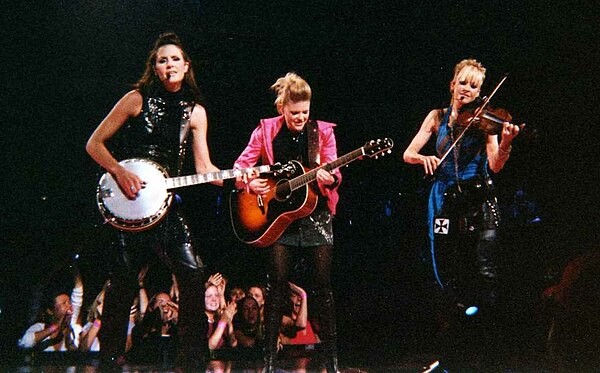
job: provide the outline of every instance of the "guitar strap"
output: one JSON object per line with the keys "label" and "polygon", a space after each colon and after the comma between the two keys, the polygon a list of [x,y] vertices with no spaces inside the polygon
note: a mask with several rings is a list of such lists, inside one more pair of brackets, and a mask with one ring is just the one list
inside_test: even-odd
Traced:
{"label": "guitar strap", "polygon": [[188,105],[183,108],[182,112],[182,116],[180,125],[179,148],[179,152],[177,170],[177,175],[180,175],[182,171],[186,148],[192,113],[196,103],[188,103],[182,102],[181,105]]}
{"label": "guitar strap", "polygon": [[309,166],[312,170],[320,165],[319,137],[318,126],[317,122],[315,120],[311,120],[306,123],[307,131],[308,154],[309,160]]}

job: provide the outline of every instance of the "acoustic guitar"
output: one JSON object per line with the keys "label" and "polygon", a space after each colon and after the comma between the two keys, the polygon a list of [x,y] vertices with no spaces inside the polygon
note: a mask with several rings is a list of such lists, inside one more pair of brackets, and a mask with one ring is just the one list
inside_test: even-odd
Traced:
{"label": "acoustic guitar", "polygon": [[303,165],[296,161],[290,161],[266,177],[270,188],[269,192],[264,195],[257,195],[245,190],[232,191],[230,198],[230,217],[234,232],[239,240],[256,247],[266,247],[273,244],[293,221],[310,215],[314,210],[318,201],[318,195],[309,184],[316,180],[317,171],[321,169],[332,171],[364,156],[375,158],[390,153],[393,146],[393,141],[387,138],[369,141],[363,146],[330,162],[311,170],[306,169]]}

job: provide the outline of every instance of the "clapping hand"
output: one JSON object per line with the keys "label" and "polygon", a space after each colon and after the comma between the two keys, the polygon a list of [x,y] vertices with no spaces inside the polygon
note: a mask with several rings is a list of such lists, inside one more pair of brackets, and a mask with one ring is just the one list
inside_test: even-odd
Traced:
{"label": "clapping hand", "polygon": [[172,274],[172,283],[171,288],[169,294],[172,300],[173,299],[174,301],[178,301],[179,299],[180,294],[178,284],[177,278],[176,278],[175,274]]}
{"label": "clapping hand", "polygon": [[237,303],[235,302],[230,302],[223,310],[221,317],[221,320],[226,322],[229,323],[233,320],[234,317],[237,312]]}
{"label": "clapping hand", "polygon": [[295,284],[291,282],[289,282],[290,290],[291,288],[292,292],[296,293],[304,299],[306,299],[306,291],[300,287]]}
{"label": "clapping hand", "polygon": [[223,277],[221,273],[215,273],[210,276],[207,281],[206,286],[215,285],[213,286],[219,287],[219,286],[223,280]]}

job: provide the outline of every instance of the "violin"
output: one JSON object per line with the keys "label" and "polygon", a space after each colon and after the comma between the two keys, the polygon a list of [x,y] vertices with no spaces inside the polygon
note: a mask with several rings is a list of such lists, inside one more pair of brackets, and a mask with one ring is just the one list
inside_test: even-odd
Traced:
{"label": "violin", "polygon": [[481,100],[472,103],[462,107],[458,114],[457,121],[458,125],[462,127],[468,127],[481,130],[490,135],[497,135],[501,133],[504,122],[511,122],[512,118],[511,114],[507,110],[500,108],[491,108],[489,105],[482,109]]}
{"label": "violin", "polygon": [[[459,127],[463,127],[464,129],[441,157],[438,166],[447,159],[448,155],[453,151],[468,129],[473,128],[481,130],[490,135],[499,135],[502,131],[504,122],[511,122],[512,118],[511,114],[504,109],[494,109],[489,106],[489,102],[494,95],[507,78],[506,74],[496,86],[490,95],[484,99],[478,98],[471,103],[462,107],[458,114],[457,120]],[[525,123],[519,126],[520,130],[524,129]],[[532,132],[532,137],[536,137],[536,133]],[[439,166],[436,171],[440,169]]]}

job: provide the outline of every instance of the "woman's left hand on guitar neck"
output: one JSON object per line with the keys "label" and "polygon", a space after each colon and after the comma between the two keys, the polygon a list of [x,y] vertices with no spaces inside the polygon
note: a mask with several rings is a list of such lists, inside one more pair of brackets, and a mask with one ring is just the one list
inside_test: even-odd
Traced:
{"label": "woman's left hand on guitar neck", "polygon": [[333,185],[336,181],[336,180],[332,173],[329,172],[323,169],[319,169],[317,172],[316,178],[319,184],[326,186],[328,186]]}

